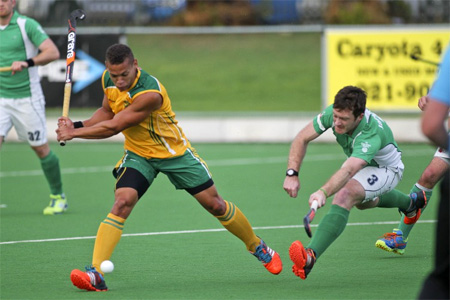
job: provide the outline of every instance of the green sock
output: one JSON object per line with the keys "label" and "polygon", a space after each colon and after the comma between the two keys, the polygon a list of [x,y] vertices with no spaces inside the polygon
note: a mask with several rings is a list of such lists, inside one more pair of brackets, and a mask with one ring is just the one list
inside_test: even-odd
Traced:
{"label": "green sock", "polygon": [[409,208],[411,203],[411,198],[410,200],[409,195],[407,195],[395,189],[393,190],[380,196],[379,197],[379,201],[376,207],[391,208],[395,207],[399,208],[404,211],[408,209]]}
{"label": "green sock", "polygon": [[41,166],[50,188],[51,194],[56,195],[63,193],[62,189],[61,172],[60,173],[59,159],[51,150],[48,155],[41,160]]}
{"label": "green sock", "polygon": [[344,208],[333,204],[328,212],[320,222],[316,232],[315,232],[313,237],[307,248],[312,248],[315,253],[317,258],[329,247],[344,230],[348,221],[348,217],[350,212]]}
{"label": "green sock", "polygon": [[[407,239],[414,225],[415,224],[405,224],[404,221],[405,216],[403,215],[399,224],[398,229],[400,229],[403,233],[404,240],[405,239]],[[427,206],[432,195],[432,190],[427,190],[429,189],[425,190],[424,189],[427,199]],[[415,185],[411,188],[410,193],[419,192],[423,190]],[[423,214],[424,209],[425,211],[426,205],[423,209],[422,207],[422,212]]]}

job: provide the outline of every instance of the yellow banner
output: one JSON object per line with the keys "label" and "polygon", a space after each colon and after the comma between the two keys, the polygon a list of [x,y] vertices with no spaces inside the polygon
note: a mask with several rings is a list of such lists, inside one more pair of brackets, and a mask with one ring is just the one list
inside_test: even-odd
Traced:
{"label": "yellow banner", "polygon": [[426,95],[435,78],[441,56],[450,41],[450,28],[433,28],[425,30],[420,28],[412,29],[385,29],[354,30],[350,29],[327,29],[324,34],[323,63],[325,67],[325,72],[323,72],[325,88],[323,102],[325,107],[333,102],[335,94],[343,87],[347,85],[352,85],[360,87],[366,91],[368,95],[367,108],[374,110],[407,111],[417,110],[417,101],[421,96]]}

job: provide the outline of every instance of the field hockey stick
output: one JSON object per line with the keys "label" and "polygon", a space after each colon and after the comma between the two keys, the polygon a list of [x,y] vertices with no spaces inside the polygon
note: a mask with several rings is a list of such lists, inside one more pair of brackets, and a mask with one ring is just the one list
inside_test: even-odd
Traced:
{"label": "field hockey stick", "polygon": [[[66,65],[66,77],[64,91],[64,95],[62,115],[64,117],[68,117],[69,111],[70,101],[72,86],[72,77],[75,60],[76,31],[76,27],[77,19],[82,20],[86,17],[84,10],[78,9],[71,12],[69,16],[68,23],[68,31]],[[66,141],[60,141],[60,146],[65,146]]]}
{"label": "field hockey stick", "polygon": [[412,54],[410,55],[411,59],[418,61],[419,61],[432,65],[439,67],[440,65],[439,63],[432,61],[424,59],[416,55]]}
{"label": "field hockey stick", "polygon": [[314,218],[318,207],[318,201],[316,200],[314,200],[312,204],[308,213],[304,216],[303,221],[305,230],[307,234],[310,238],[312,237],[312,233],[311,231],[310,224]]}
{"label": "field hockey stick", "polygon": [[0,72],[6,72],[11,71],[12,68],[10,67],[0,67]]}

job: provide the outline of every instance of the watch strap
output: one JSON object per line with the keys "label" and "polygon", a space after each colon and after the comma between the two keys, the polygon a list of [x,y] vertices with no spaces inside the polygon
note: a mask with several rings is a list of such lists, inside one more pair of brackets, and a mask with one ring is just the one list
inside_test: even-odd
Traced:
{"label": "watch strap", "polygon": [[286,172],[286,176],[292,177],[293,176],[297,176],[299,175],[298,171],[295,170],[291,168],[292,169],[288,169]]}

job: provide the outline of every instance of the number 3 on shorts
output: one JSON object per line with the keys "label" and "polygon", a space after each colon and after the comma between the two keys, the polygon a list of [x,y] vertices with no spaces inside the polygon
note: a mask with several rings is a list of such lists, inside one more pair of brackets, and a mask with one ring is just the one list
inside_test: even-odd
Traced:
{"label": "number 3 on shorts", "polygon": [[372,174],[367,180],[367,181],[370,185],[374,185],[378,180],[378,177],[374,174]]}

